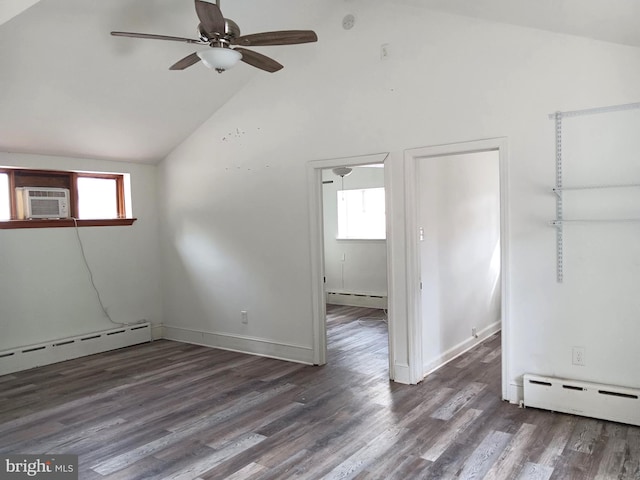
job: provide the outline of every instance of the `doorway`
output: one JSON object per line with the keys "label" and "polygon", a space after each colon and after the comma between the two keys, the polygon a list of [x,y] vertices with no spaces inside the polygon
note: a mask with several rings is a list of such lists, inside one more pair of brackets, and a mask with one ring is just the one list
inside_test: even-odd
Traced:
{"label": "doorway", "polygon": [[327,363],[358,371],[372,371],[387,376],[388,363],[387,294],[388,289],[387,272],[385,192],[384,183],[384,163],[343,167],[322,170],[324,266],[324,280],[326,304]]}
{"label": "doorway", "polygon": [[507,303],[508,293],[506,186],[506,139],[490,139],[479,141],[409,150],[405,155],[405,176],[407,215],[407,279],[408,285],[411,374],[414,383],[498,331],[502,330],[502,382],[503,398],[507,399],[508,321]]}
{"label": "doorway", "polygon": [[[370,267],[366,265],[367,249],[356,251],[353,248],[357,242],[344,238],[342,248],[347,247],[344,252],[336,251],[336,258],[330,260],[331,268],[327,268],[325,248],[324,188],[323,181],[334,181],[332,194],[337,195],[338,190],[348,190],[348,184],[343,187],[344,178],[331,172],[334,168],[343,167],[353,170],[357,168],[368,168],[370,173],[377,171],[373,176],[382,177],[385,195],[389,195],[389,179],[386,169],[377,167],[362,167],[368,165],[383,165],[389,153],[374,154],[310,162],[308,170],[308,182],[310,194],[309,214],[311,231],[312,275],[314,364],[324,365],[327,361],[327,290],[326,286],[327,270],[333,276],[331,285],[332,303],[356,303],[352,308],[376,308],[391,305],[390,292],[386,292],[387,299],[382,298],[385,289],[374,283],[362,283],[362,271]],[[388,253],[390,241],[387,231],[387,240],[379,239],[368,245],[384,252],[384,261],[377,266],[385,271],[385,284],[389,269]],[[388,354],[389,378],[393,379],[392,350],[392,309],[387,308],[388,334]],[[379,322],[377,315],[364,314],[354,319],[362,324]],[[356,181],[356,176],[346,182]],[[352,265],[346,265],[351,260]]]}

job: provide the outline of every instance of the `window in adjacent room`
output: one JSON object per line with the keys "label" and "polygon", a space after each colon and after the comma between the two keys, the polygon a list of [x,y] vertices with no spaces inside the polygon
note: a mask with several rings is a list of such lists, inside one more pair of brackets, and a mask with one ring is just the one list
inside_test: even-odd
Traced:
{"label": "window in adjacent room", "polygon": [[386,239],[385,206],[385,192],[383,187],[373,188],[349,190],[341,190],[337,191],[338,201],[338,239]]}

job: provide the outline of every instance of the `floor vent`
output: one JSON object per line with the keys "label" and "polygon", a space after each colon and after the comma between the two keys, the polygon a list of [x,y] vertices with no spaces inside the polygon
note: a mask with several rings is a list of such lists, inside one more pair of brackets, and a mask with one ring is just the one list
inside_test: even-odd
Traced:
{"label": "floor vent", "polygon": [[636,389],[557,378],[526,374],[524,374],[524,402],[525,406],[607,420],[640,426],[640,389]]}
{"label": "floor vent", "polygon": [[0,375],[3,375],[36,367],[55,363],[71,359],[103,352],[151,341],[151,327],[149,322],[138,324],[78,336],[55,340],[45,343],[20,347],[15,349],[0,352]]}

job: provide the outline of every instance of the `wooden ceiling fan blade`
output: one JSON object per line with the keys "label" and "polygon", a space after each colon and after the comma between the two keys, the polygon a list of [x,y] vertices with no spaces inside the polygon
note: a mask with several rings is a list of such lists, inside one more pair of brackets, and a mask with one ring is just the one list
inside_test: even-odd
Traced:
{"label": "wooden ceiling fan blade", "polygon": [[225,31],[225,19],[218,5],[201,0],[195,0],[195,6],[197,15],[204,30],[209,35],[215,34],[224,35]]}
{"label": "wooden ceiling fan blade", "polygon": [[188,43],[207,44],[199,40],[181,37],[167,36],[166,35],[148,34],[132,32],[128,32],[112,31],[110,35],[117,36],[147,39],[164,40],[184,42]]}
{"label": "wooden ceiling fan blade", "polygon": [[200,61],[200,57],[195,52],[183,58],[170,67],[170,70],[183,70],[190,66],[191,66]]}
{"label": "wooden ceiling fan blade", "polygon": [[272,73],[277,71],[283,68],[283,65],[282,65],[273,59],[262,54],[249,50],[242,48],[237,48],[233,50],[236,50],[242,54],[242,61],[250,65],[268,72]]}
{"label": "wooden ceiling fan blade", "polygon": [[245,46],[268,46],[283,45],[298,44],[316,42],[318,39],[316,33],[310,30],[289,30],[287,31],[278,31],[258,33],[238,37],[233,43]]}

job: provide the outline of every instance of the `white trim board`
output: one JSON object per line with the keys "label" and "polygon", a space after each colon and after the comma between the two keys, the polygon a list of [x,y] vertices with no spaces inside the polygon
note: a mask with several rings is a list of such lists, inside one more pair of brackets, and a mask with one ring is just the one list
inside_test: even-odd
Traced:
{"label": "white trim board", "polygon": [[151,325],[151,336],[153,340],[157,340],[165,338],[164,337],[164,329],[162,324],[154,324],[156,325]]}
{"label": "white trim board", "polygon": [[398,383],[405,384],[410,384],[409,369],[408,364],[394,363],[394,371],[395,377],[393,380]]}
{"label": "white trim board", "polygon": [[508,385],[509,395],[509,402],[513,404],[519,404],[523,401],[524,395],[524,388],[522,384],[512,382]]}
{"label": "white trim board", "polygon": [[310,365],[314,364],[313,359],[313,352],[311,347],[276,342],[266,339],[221,333],[208,332],[180,327],[165,325],[163,327],[165,339],[243,353]]}

